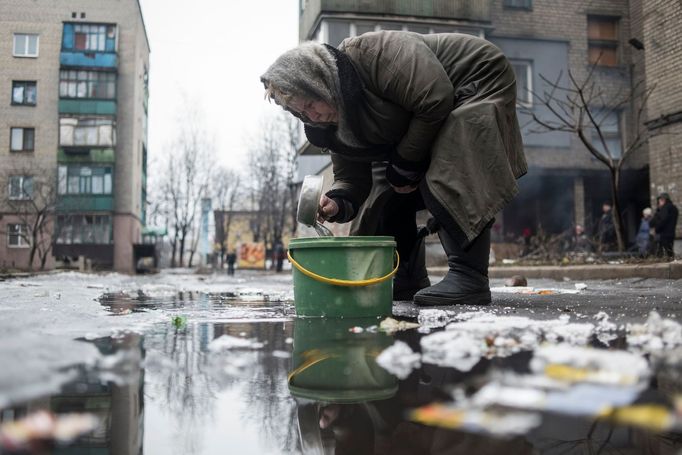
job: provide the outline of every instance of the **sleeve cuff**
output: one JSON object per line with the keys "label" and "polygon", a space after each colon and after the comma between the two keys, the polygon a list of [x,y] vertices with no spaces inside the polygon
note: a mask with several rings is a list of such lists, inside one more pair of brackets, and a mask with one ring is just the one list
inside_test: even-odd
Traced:
{"label": "sleeve cuff", "polygon": [[354,219],[357,212],[357,207],[351,199],[347,197],[344,190],[336,189],[338,190],[332,190],[326,193],[326,196],[333,200],[338,206],[339,210],[335,216],[329,218],[328,221],[336,223],[345,223]]}

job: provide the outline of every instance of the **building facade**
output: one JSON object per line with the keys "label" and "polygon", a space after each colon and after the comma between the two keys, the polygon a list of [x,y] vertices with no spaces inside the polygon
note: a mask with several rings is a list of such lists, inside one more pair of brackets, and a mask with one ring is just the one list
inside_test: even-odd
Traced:
{"label": "building facade", "polygon": [[[299,40],[318,40],[336,46],[346,37],[374,30],[403,30],[423,33],[458,32],[480,36],[497,45],[509,59],[516,72],[518,108],[529,172],[519,181],[520,195],[498,217],[493,232],[494,240],[501,242],[516,239],[527,229],[555,234],[569,231],[575,223],[594,229],[601,213],[602,202],[610,200],[610,181],[607,168],[591,156],[575,134],[561,131],[539,132],[539,127],[531,121],[531,112],[543,117],[552,114],[534,97],[551,89],[549,80],[568,84],[568,70],[579,80],[586,79],[593,63],[597,63],[592,78],[604,91],[604,98],[615,98],[630,91],[640,73],[641,54],[631,45],[630,4],[627,0],[597,0],[578,2],[548,0],[424,1],[404,1],[360,2],[352,0],[301,0]],[[628,238],[634,239],[641,209],[649,205],[648,158],[647,147],[641,147],[625,162],[620,197]],[[602,128],[609,149],[617,157],[627,145],[634,123],[631,106],[627,104],[611,112],[605,113]],[[300,174],[323,173],[331,180],[329,158],[307,143],[301,150]]]}
{"label": "building facade", "polygon": [[[62,261],[85,257],[98,267],[130,272],[135,270],[135,245],[140,243],[145,221],[149,45],[138,0],[95,2],[76,0],[44,3],[0,0],[0,144],[0,159],[3,171],[0,204],[0,231],[4,234],[0,246],[0,267],[28,268],[32,245],[37,242],[51,246],[45,265],[49,268]],[[38,236],[29,235],[40,222],[38,211],[48,220]]]}

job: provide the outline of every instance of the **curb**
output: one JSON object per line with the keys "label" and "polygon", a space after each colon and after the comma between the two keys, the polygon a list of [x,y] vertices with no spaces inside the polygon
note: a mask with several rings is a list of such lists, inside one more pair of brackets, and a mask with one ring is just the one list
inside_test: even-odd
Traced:
{"label": "curb", "polygon": [[[667,263],[645,264],[617,264],[550,266],[517,266],[489,267],[489,278],[509,278],[515,275],[521,275],[527,278],[542,278],[560,280],[567,278],[574,280],[597,280],[639,278],[682,279],[682,260]],[[436,274],[444,274],[448,271],[447,267],[429,267],[428,272]]]}

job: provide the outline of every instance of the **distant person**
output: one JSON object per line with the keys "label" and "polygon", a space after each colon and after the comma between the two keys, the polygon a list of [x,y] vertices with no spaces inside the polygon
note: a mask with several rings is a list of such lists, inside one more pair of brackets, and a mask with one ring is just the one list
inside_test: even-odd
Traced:
{"label": "distant person", "polygon": [[653,216],[653,212],[651,208],[648,207],[643,210],[639,228],[636,238],[636,245],[638,253],[642,257],[648,256],[651,252],[652,246],[651,229],[650,222]]}
{"label": "distant person", "polygon": [[580,224],[576,224],[567,242],[566,252],[583,253],[588,253],[593,251],[592,243],[586,234],[584,227]]}
{"label": "distant person", "polygon": [[672,202],[668,193],[661,193],[657,199],[657,210],[650,222],[650,226],[654,229],[657,245],[657,256],[674,259],[674,250],[673,246],[675,235],[676,226],[678,218],[678,209]]}
{"label": "distant person", "polygon": [[616,244],[616,235],[611,202],[603,202],[602,211],[602,215],[599,221],[597,229],[597,235],[599,243],[600,252],[614,251]]}
{"label": "distant person", "polygon": [[227,254],[227,258],[226,256],[228,267],[227,272],[228,276],[233,276],[235,272],[235,264],[237,257],[236,253],[233,249]]}
{"label": "distant person", "polygon": [[283,269],[283,263],[285,256],[285,252],[284,247],[281,241],[277,241],[275,244],[273,254],[274,263],[276,264],[276,272],[281,272]]}

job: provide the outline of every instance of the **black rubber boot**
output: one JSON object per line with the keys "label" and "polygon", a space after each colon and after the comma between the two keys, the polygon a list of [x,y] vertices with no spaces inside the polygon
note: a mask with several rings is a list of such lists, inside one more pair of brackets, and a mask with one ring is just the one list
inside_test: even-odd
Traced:
{"label": "black rubber boot", "polygon": [[435,285],[417,292],[414,297],[414,301],[417,305],[424,306],[451,305],[461,304],[484,305],[491,303],[491,297],[488,278],[488,268],[490,249],[490,231],[488,227],[478,236],[466,250],[462,249],[457,242],[448,235],[444,229],[440,229],[439,234],[440,239],[448,258],[449,271],[443,280]]}
{"label": "black rubber boot", "polygon": [[409,257],[405,258],[401,257],[398,270],[394,278],[393,287],[393,300],[412,300],[416,292],[431,285],[425,264],[425,236],[419,236],[411,249]]}

